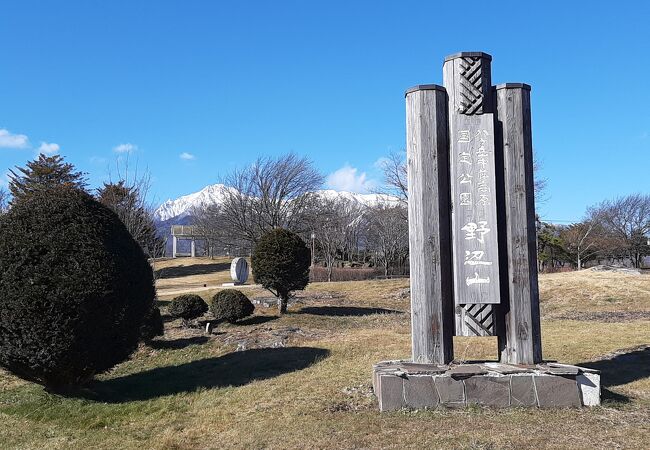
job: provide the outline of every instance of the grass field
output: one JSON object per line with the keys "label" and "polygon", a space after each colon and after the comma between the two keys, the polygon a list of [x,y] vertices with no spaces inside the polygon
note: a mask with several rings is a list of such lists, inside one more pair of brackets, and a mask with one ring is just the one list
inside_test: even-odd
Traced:
{"label": "grass field", "polygon": [[186,291],[198,291],[220,287],[223,283],[232,282],[229,271],[232,258],[219,257],[214,259],[206,258],[180,258],[174,259],[170,258],[154,261],[153,267],[159,296],[174,296]]}
{"label": "grass field", "polygon": [[[132,359],[101,376],[73,399],[47,394],[41,387],[0,372],[0,448],[137,448],[141,449],[240,448],[581,448],[650,448],[650,276],[584,272],[540,276],[544,358],[601,369],[604,388],[604,404],[597,408],[548,410],[528,409],[491,410],[478,407],[462,410],[379,413],[371,389],[371,364],[384,359],[407,358],[410,352],[409,301],[404,293],[408,280],[391,280],[313,284],[299,296],[287,316],[275,317],[275,309],[258,307],[254,317],[239,325],[221,325],[208,337],[200,329],[182,328],[180,322],[166,322],[166,337],[139,349]],[[186,287],[209,285],[200,293],[207,301],[226,278],[227,262],[177,260],[164,263],[168,273],[158,279],[163,307],[173,295],[168,293]],[[491,338],[454,338],[457,359],[496,358],[496,342]],[[270,296],[259,288],[249,286],[243,291],[251,297]]]}

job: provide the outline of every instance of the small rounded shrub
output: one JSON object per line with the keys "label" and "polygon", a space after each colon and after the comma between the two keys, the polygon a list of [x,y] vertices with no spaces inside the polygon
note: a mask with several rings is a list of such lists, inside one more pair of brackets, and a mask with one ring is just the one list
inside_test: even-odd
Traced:
{"label": "small rounded shrub", "polygon": [[208,306],[204,300],[199,295],[193,294],[184,294],[174,298],[171,302],[168,308],[168,313],[175,318],[181,318],[185,320],[191,320],[201,316],[208,311]]}
{"label": "small rounded shrub", "polygon": [[210,308],[212,313],[216,319],[223,320],[233,323],[237,321],[253,314],[255,307],[244,293],[238,290],[232,289],[225,289],[214,295]]}
{"label": "small rounded shrub", "polygon": [[142,341],[147,342],[151,341],[155,336],[164,336],[164,326],[159,308],[154,304],[151,309],[146,313],[142,326],[141,325],[140,337]]}
{"label": "small rounded shrub", "polygon": [[64,391],[83,382],[125,360],[137,346],[144,317],[151,308],[155,294],[152,270],[142,250],[115,213],[86,193],[68,186],[59,186],[37,189],[14,204],[9,212],[0,216],[0,365],[21,378],[43,384],[51,391]]}
{"label": "small rounded shrub", "polygon": [[304,289],[309,282],[309,271],[311,260],[311,252],[303,240],[297,234],[285,229],[274,229],[261,237],[254,249],[252,257],[252,270],[255,281],[270,291],[279,298],[278,306],[280,314],[286,312],[288,299],[291,291]]}

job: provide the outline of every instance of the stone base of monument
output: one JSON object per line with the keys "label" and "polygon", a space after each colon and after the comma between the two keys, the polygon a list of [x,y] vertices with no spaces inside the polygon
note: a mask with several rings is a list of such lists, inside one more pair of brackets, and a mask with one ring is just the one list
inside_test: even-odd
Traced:
{"label": "stone base of monument", "polygon": [[413,363],[409,361],[384,361],[373,366],[373,386],[381,411],[390,411],[405,408],[414,409],[455,408],[477,405],[492,407],[570,407],[595,406],[600,404],[600,371],[580,367],[549,362],[530,366],[516,365],[488,362],[442,365]]}

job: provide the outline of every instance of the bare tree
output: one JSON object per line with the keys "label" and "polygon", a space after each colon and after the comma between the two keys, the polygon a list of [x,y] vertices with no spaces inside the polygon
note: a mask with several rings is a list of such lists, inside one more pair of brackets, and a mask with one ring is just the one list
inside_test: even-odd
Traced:
{"label": "bare tree", "polygon": [[650,233],[650,195],[638,193],[605,201],[590,209],[590,214],[594,217],[598,217],[606,231],[614,238],[620,242],[621,249],[637,268],[641,266],[642,259],[650,253],[650,246],[648,246],[648,237]]}
{"label": "bare tree", "polygon": [[165,241],[157,235],[153,217],[153,207],[148,201],[148,195],[150,187],[150,177],[148,172],[139,173],[137,167],[133,170],[129,170],[128,160],[117,160],[116,165],[117,181],[110,180],[97,190],[97,199],[110,208],[117,214],[128,230],[131,235],[139,244],[147,256],[155,258],[164,254]]}
{"label": "bare tree", "polygon": [[560,231],[560,238],[564,245],[564,249],[566,254],[577,268],[577,270],[581,270],[584,263],[597,257],[600,251],[603,237],[603,233],[600,225],[597,221],[592,219],[562,227]]}
{"label": "bare tree", "polygon": [[196,234],[206,238],[207,251],[211,258],[214,258],[218,248],[223,249],[229,254],[240,256],[246,254],[250,254],[251,247],[249,242],[243,239],[240,234],[231,231],[229,227],[221,204],[218,203],[214,204],[208,204],[195,208],[192,214],[193,219],[192,223],[196,230]]}
{"label": "bare tree", "polygon": [[221,206],[224,226],[230,237],[240,237],[253,245],[263,233],[277,227],[285,228],[298,233],[304,232],[306,228],[305,215],[317,189],[322,185],[323,177],[307,158],[292,153],[273,158],[259,158],[249,167],[231,172],[225,177],[222,192],[223,200]]}
{"label": "bare tree", "polygon": [[368,233],[368,244],[370,248],[374,253],[378,264],[383,266],[385,276],[389,275],[390,267],[398,263],[404,263],[408,255],[408,223],[405,219],[406,214],[402,205],[397,205],[385,202],[368,208],[367,213],[367,219],[369,224]]}
{"label": "bare tree", "polygon": [[337,259],[344,258],[346,253],[350,253],[349,245],[354,241],[357,230],[355,226],[362,214],[362,210],[357,202],[341,197],[330,197],[318,196],[313,203],[312,213],[309,220],[312,231],[319,250],[326,264],[328,281],[331,281],[333,267]]}
{"label": "bare tree", "polygon": [[361,203],[355,202],[347,202],[345,210],[348,218],[347,222],[345,242],[343,249],[344,260],[355,262],[365,261],[365,257],[360,256],[361,249],[367,248],[367,238],[368,222],[366,216],[367,207]]}
{"label": "bare tree", "polygon": [[6,190],[2,187],[0,187],[0,214],[5,213],[7,210],[9,202],[9,195],[7,190]]}
{"label": "bare tree", "polygon": [[535,200],[536,204],[540,204],[546,202],[548,199],[547,194],[547,190],[548,180],[540,175],[540,171],[541,173],[542,163],[535,154],[533,163],[534,181],[534,190]]}
{"label": "bare tree", "polygon": [[406,205],[408,198],[408,182],[406,156],[405,151],[400,152],[393,152],[381,161],[380,166],[383,173],[383,179],[385,187],[384,193],[396,197]]}
{"label": "bare tree", "polygon": [[209,257],[214,258],[216,246],[223,243],[226,239],[224,231],[221,204],[208,204],[195,208],[191,214],[193,218],[192,225],[195,227],[197,235],[203,236],[206,240],[207,250]]}

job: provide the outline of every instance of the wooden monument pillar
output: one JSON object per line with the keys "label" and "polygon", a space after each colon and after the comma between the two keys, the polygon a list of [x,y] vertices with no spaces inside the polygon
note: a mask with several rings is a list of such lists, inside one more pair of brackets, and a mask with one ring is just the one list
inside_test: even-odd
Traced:
{"label": "wooden monument pillar", "polygon": [[406,94],[407,137],[407,154],[409,197],[408,206],[412,318],[412,358],[414,362],[446,364],[453,360],[453,312],[449,188],[447,95],[443,87],[435,85],[421,85],[408,90]]}
{"label": "wooden monument pillar", "polygon": [[497,181],[495,140],[491,77],[491,56],[480,52],[464,52],[446,57],[443,69],[443,80],[449,96],[450,171],[451,175],[453,259],[456,314],[456,334],[466,336],[490,336],[495,334],[496,327],[495,306],[501,302],[500,283],[500,267],[498,241],[499,233],[498,226],[496,192]]}
{"label": "wooden monument pillar", "polygon": [[530,364],[541,362],[541,344],[537,279],[535,220],[529,85],[506,84],[495,87],[491,84],[491,56],[481,52],[464,52],[446,57],[443,68],[444,86],[424,85],[409,89],[406,94],[409,201],[409,238],[410,252],[413,362],[445,364],[453,359],[453,334],[461,336],[498,336],[500,360],[505,363]]}
{"label": "wooden monument pillar", "polygon": [[498,336],[500,360],[507,363],[530,364],[541,362],[541,342],[539,318],[539,297],[537,283],[536,243],[529,86],[522,84],[491,85],[491,56],[481,52],[463,52],[446,57],[443,68],[444,83],[449,99],[450,170],[452,205],[452,231],[456,311],[455,334],[465,336]]}
{"label": "wooden monument pillar", "polygon": [[503,201],[505,208],[502,222],[505,226],[503,242],[500,249],[504,255],[502,259],[508,263],[501,278],[506,280],[508,291],[503,293],[503,301],[500,309],[499,320],[503,320],[503,326],[499,334],[499,349],[501,361],[507,363],[530,364],[542,362],[542,356],[537,263],[532,140],[530,97],[530,86],[519,83],[507,83],[496,86],[495,93],[497,120],[497,146],[502,152],[501,159],[503,163]]}

